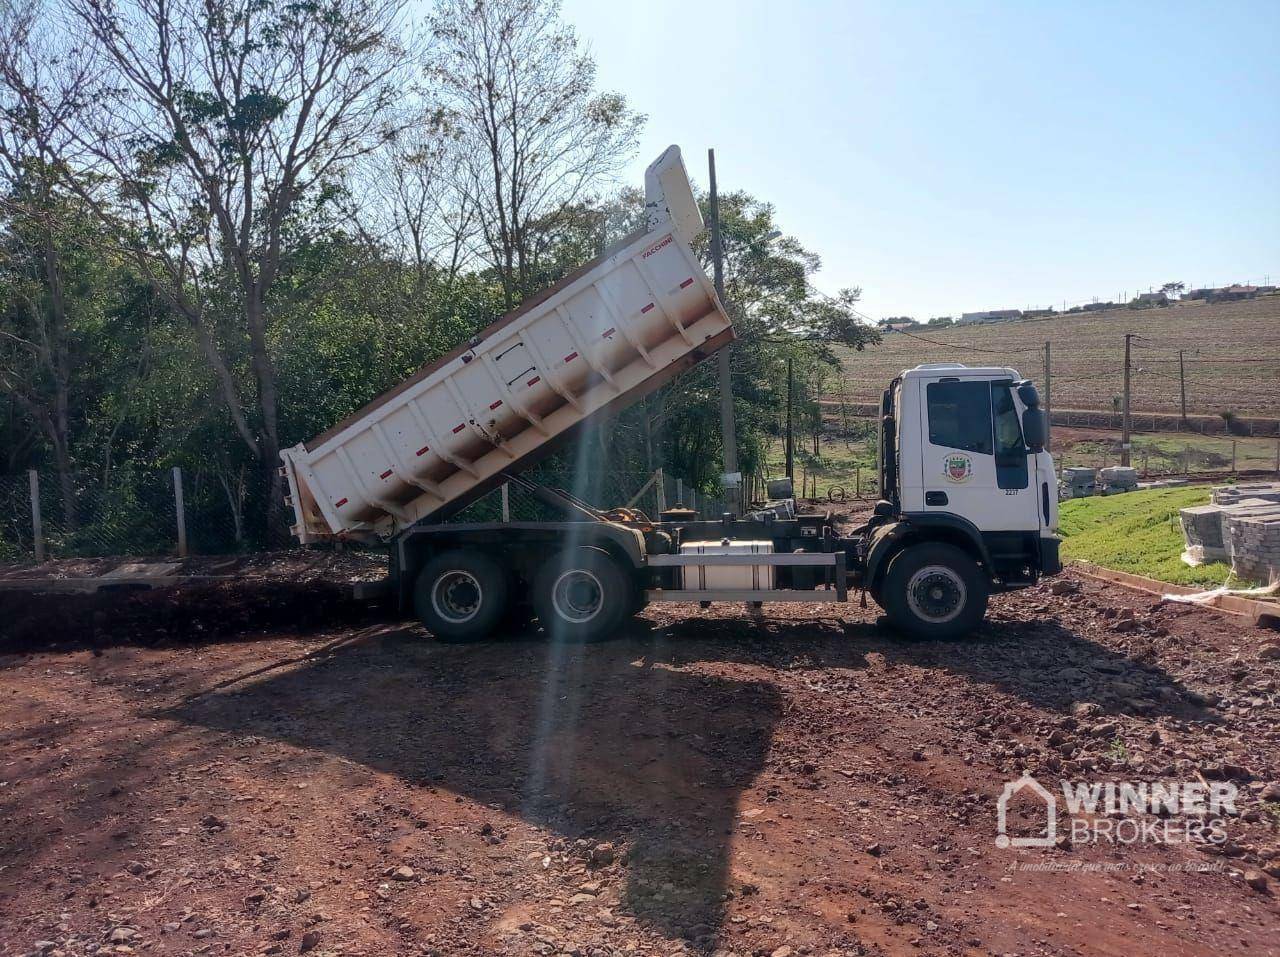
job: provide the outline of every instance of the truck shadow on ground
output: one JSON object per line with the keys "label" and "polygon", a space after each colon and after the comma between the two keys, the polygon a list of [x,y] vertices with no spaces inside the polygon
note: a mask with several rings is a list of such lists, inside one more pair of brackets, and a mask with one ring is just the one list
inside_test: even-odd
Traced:
{"label": "truck shadow on ground", "polygon": [[[643,636],[578,648],[528,639],[467,646],[440,645],[407,628],[398,636],[343,648],[328,658],[232,691],[198,698],[159,716],[226,731],[282,739],[302,747],[325,751],[394,775],[411,785],[439,787],[506,811],[566,838],[610,843],[627,856],[621,904],[642,923],[669,935],[709,945],[720,926],[729,878],[728,850],[741,795],[763,767],[783,705],[781,692],[769,682],[713,678],[649,664]],[[550,896],[573,894],[571,883]]]}
{"label": "truck shadow on ground", "polygon": [[[270,737],[333,754],[396,776],[411,786],[437,786],[505,811],[568,838],[613,843],[628,854],[621,904],[643,924],[706,948],[714,945],[732,881],[729,849],[743,798],[763,768],[786,702],[779,683],[683,669],[692,662],[737,662],[772,669],[862,669],[873,653],[902,666],[954,671],[1052,710],[1069,710],[1074,694],[1052,675],[1065,658],[1095,661],[1104,684],[1120,673],[1132,678],[1132,662],[1057,625],[1040,626],[1036,636],[997,623],[969,642],[908,642],[871,624],[692,619],[659,628],[642,622],[610,642],[570,647],[530,637],[465,646],[441,645],[411,626],[372,641],[349,645],[301,668],[191,701],[157,716],[230,732]],[[1188,718],[1208,718],[1167,675],[1147,668],[1148,681],[1170,689],[1158,707]]]}

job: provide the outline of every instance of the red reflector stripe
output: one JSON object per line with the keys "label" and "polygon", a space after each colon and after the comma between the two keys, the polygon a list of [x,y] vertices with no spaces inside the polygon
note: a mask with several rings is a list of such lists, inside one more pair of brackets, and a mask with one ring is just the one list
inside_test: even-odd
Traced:
{"label": "red reflector stripe", "polygon": [[425,453],[429,451],[429,446],[425,446],[416,452],[416,456],[421,456],[425,454]]}
{"label": "red reflector stripe", "polygon": [[388,469],[380,474],[380,479],[384,479],[392,475],[393,471],[392,469]]}
{"label": "red reflector stripe", "polygon": [[680,283],[680,288],[686,288],[694,282],[693,278],[689,278]]}
{"label": "red reflector stripe", "polygon": [[564,357],[564,362],[567,363],[577,358],[579,354],[578,352],[572,352]]}
{"label": "red reflector stripe", "polygon": [[606,338],[613,335],[616,331],[616,328],[611,327],[602,334],[602,337]]}
{"label": "red reflector stripe", "polygon": [[340,508],[348,503],[348,498],[344,497],[335,503],[335,507]]}
{"label": "red reflector stripe", "polygon": [[490,404],[490,410],[496,409],[503,404],[502,400],[498,400]]}
{"label": "red reflector stripe", "polygon": [[540,376],[536,376],[527,381],[526,385],[530,387],[541,381]]}
{"label": "red reflector stripe", "polygon": [[641,308],[641,313],[646,313],[656,307],[654,303],[650,303]]}
{"label": "red reflector stripe", "polygon": [[451,431],[455,434],[461,432],[465,427],[465,422],[454,427]]}

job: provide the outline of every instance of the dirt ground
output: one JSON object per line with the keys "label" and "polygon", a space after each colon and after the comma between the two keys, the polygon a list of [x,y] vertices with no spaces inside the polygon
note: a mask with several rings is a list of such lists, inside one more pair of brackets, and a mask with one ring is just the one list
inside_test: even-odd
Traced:
{"label": "dirt ground", "polygon": [[[965,642],[908,642],[878,624],[875,606],[771,606],[754,618],[737,606],[650,608],[628,632],[595,646],[563,647],[529,634],[475,645],[448,645],[344,598],[323,576],[267,575],[155,593],[22,599],[0,594],[0,954],[732,954],[1280,954],[1280,649],[1276,635],[1195,607],[1168,604],[1069,574],[1062,583],[995,599],[984,632]],[[1060,842],[1050,849],[996,846],[997,797],[1025,769],[1055,789],[1060,779],[1234,782],[1240,794],[1221,844]],[[1014,804],[1011,831],[1034,833],[1034,808]]]}

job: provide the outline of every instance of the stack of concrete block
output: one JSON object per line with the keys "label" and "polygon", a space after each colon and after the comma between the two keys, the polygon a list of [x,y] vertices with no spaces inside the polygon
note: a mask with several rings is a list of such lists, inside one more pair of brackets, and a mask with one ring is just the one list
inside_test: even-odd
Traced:
{"label": "stack of concrete block", "polygon": [[1269,584],[1280,578],[1280,511],[1272,516],[1231,516],[1228,520],[1230,549],[1233,568],[1239,577],[1264,584]]}
{"label": "stack of concrete block", "polygon": [[1280,484],[1269,486],[1255,484],[1248,486],[1226,486],[1213,489],[1213,504],[1182,509],[1180,513],[1187,548],[1183,558],[1192,564],[1215,561],[1229,561],[1240,578],[1268,583],[1280,575]]}
{"label": "stack of concrete block", "polygon": [[1128,466],[1115,466],[1101,469],[1100,476],[1103,487],[1103,494],[1112,494],[1136,490],[1138,486],[1138,474],[1136,469]]}
{"label": "stack of concrete block", "polygon": [[1228,555],[1223,537],[1223,506],[1212,504],[1181,509],[1180,515],[1188,556],[1197,564],[1216,561],[1224,561],[1228,559]]}
{"label": "stack of concrete block", "polygon": [[1212,492],[1212,503],[1220,505],[1230,505],[1235,504],[1245,499],[1252,499],[1275,503],[1280,503],[1280,481],[1269,483],[1250,483],[1215,487]]}
{"label": "stack of concrete block", "polygon": [[1095,494],[1097,489],[1097,474],[1095,469],[1082,467],[1071,467],[1062,469],[1060,484],[1060,498],[1066,499],[1084,497]]}

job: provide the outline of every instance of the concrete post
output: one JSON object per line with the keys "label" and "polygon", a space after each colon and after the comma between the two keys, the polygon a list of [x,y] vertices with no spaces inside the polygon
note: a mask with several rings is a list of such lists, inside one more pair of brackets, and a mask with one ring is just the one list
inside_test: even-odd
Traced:
{"label": "concrete post", "polygon": [[504,483],[500,488],[502,523],[510,523],[510,510],[509,487],[509,483]]}
{"label": "concrete post", "polygon": [[177,531],[177,553],[179,558],[185,558],[188,554],[188,547],[182,477],[181,467],[175,466],[172,470],[175,499],[175,508]]}
{"label": "concrete post", "polygon": [[42,563],[46,560],[45,545],[43,534],[39,490],[38,472],[32,468],[29,472],[29,481],[34,550],[36,562]]}
{"label": "concrete post", "polygon": [[[667,509],[665,486],[665,475],[663,469],[659,468],[657,471],[657,478],[656,491],[659,513]],[[1278,444],[1278,455],[1280,455],[1280,444]]]}

